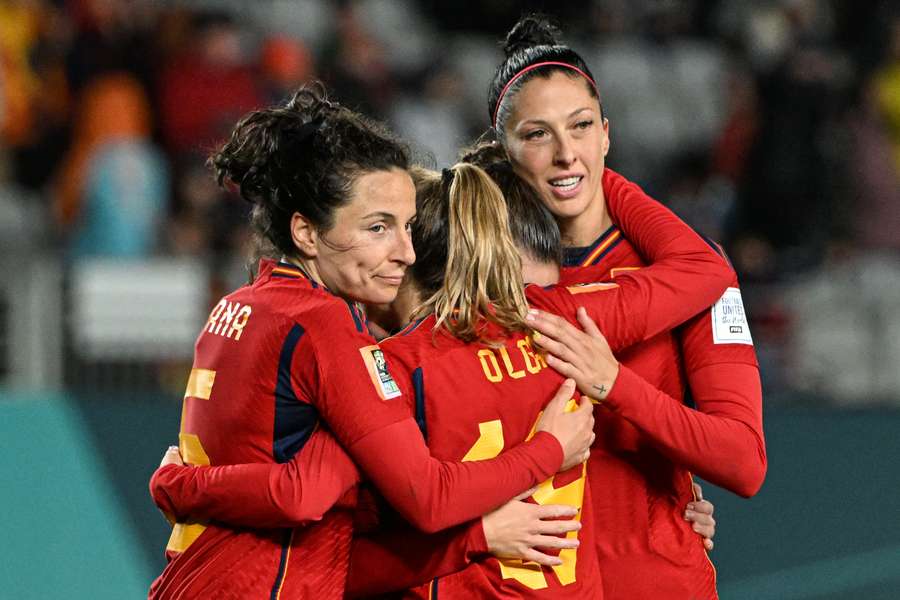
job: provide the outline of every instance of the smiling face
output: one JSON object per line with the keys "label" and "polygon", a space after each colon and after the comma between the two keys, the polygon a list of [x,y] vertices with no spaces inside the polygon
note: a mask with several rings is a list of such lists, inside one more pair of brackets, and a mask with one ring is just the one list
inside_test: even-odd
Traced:
{"label": "smiling face", "polygon": [[547,78],[535,77],[524,84],[519,92],[511,99],[512,109],[504,128],[505,144],[516,171],[538,191],[543,202],[559,222],[564,234],[573,221],[598,223],[606,217],[602,188],[602,177],[609,148],[608,122],[602,119],[599,102],[589,91],[589,83],[582,77],[557,70]]}
{"label": "smiling face", "polygon": [[315,255],[312,261],[317,278],[335,294],[351,300],[374,304],[384,304],[393,301],[403,280],[407,268],[415,259],[411,238],[411,225],[416,213],[415,200],[415,189],[408,172],[398,169],[367,173],[357,178],[352,187],[350,202],[334,211],[334,227],[314,236]]}

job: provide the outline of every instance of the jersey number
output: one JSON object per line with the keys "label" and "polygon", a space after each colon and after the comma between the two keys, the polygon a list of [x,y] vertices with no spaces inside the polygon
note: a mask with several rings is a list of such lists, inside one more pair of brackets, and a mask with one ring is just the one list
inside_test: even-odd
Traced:
{"label": "jersey number", "polygon": [[[194,368],[191,372],[184,396],[181,423],[179,435],[179,449],[183,460],[188,464],[196,466],[209,465],[210,461],[198,436],[184,431],[184,418],[186,406],[189,398],[208,400],[211,395],[216,372],[212,370]],[[185,523],[178,522],[173,525],[173,530],[167,545],[167,551],[183,552],[201,535],[206,528],[204,524],[195,522]]]}
{"label": "jersey number", "polygon": [[[580,521],[586,475],[586,464],[581,464],[581,475],[578,479],[558,488],[553,487],[553,477],[540,484],[532,497],[539,505],[552,504],[564,504],[576,507],[579,511],[575,519]],[[479,423],[479,437],[463,458],[462,461],[484,460],[493,458],[500,454],[504,446],[502,423],[498,420]],[[504,579],[514,579],[530,589],[542,589],[548,586],[545,573],[539,564],[521,559],[499,559],[501,574]],[[572,584],[576,578],[577,549],[564,549],[558,554],[563,564],[551,567],[562,585]],[[570,400],[565,409],[568,412],[574,411],[577,406],[574,400]],[[577,531],[567,533],[568,538],[577,539]],[[533,428],[527,439],[531,438],[535,433]]]}

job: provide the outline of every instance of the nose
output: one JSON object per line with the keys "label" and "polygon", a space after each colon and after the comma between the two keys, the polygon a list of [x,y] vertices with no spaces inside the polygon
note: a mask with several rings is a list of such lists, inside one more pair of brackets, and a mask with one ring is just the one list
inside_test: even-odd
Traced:
{"label": "nose", "polygon": [[415,261],[416,257],[412,241],[411,231],[403,230],[398,238],[395,250],[395,260],[407,266],[412,265]]}
{"label": "nose", "polygon": [[554,156],[554,164],[558,166],[568,167],[574,163],[576,159],[574,149],[572,142],[567,135],[564,134],[556,137],[557,141]]}

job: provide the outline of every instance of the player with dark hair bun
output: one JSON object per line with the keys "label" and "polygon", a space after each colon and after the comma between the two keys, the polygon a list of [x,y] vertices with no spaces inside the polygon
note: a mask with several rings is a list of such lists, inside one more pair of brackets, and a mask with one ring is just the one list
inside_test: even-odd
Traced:
{"label": "player with dark hair bun", "polygon": [[[432,459],[405,401],[412,396],[408,374],[398,371],[368,333],[358,303],[392,302],[414,257],[410,234],[417,207],[405,147],[380,126],[326,99],[321,89],[304,87],[286,105],[254,111],[239,122],[230,139],[211,159],[219,182],[232,181],[254,206],[254,222],[276,254],[262,261],[254,282],[227,295],[214,307],[196,342],[193,368],[185,392],[179,440],[180,454],[189,465],[222,465],[216,476],[235,475],[245,482],[212,501],[220,521],[236,522],[257,501],[286,507],[294,523],[313,521],[309,526],[278,529],[233,529],[187,515],[166,492],[166,485],[192,490],[199,471],[169,464],[156,471],[150,485],[155,500],[175,523],[167,549],[169,564],[150,589],[150,598],[343,598],[353,523],[354,493],[334,505],[359,479],[354,467],[325,432],[326,425],[353,460],[402,516],[424,530],[435,531],[479,516],[566,467],[584,460],[593,433],[590,410],[564,415],[563,408],[573,389],[565,385],[537,425],[537,435],[492,460],[466,463]],[[282,482],[270,481],[267,470],[278,463],[290,465]],[[299,494],[291,483],[301,476],[312,480]],[[272,521],[257,518],[248,525],[272,528]]]}
{"label": "player with dark hair bun", "polygon": [[[757,362],[736,277],[719,301],[671,334],[660,335],[621,354],[622,361],[613,391],[597,415],[597,442],[593,459],[588,462],[589,483],[595,484],[592,509],[603,520],[595,539],[607,599],[716,598],[715,571],[683,511],[696,500],[691,473],[743,496],[755,495],[765,477],[766,457],[762,425],[762,395]],[[601,104],[602,87],[581,57],[558,40],[559,31],[542,18],[526,17],[514,26],[506,40],[504,61],[498,66],[486,104],[498,139],[508,152],[514,170],[534,188],[559,225],[565,249],[563,281],[572,284],[614,277],[646,266],[646,257],[636,250],[607,210],[606,184],[611,175],[604,162],[610,147],[609,126]],[[539,323],[535,327],[553,342],[583,339],[586,335],[562,322],[554,334]],[[688,392],[697,409],[682,403]]]}

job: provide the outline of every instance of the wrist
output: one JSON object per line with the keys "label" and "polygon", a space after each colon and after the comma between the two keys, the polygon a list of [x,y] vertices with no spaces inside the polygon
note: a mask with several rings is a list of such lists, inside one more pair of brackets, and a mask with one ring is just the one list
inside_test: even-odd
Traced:
{"label": "wrist", "polygon": [[620,368],[620,364],[616,361],[611,370],[611,375],[594,383],[590,384],[587,394],[595,403],[603,403],[609,396],[618,378]]}

